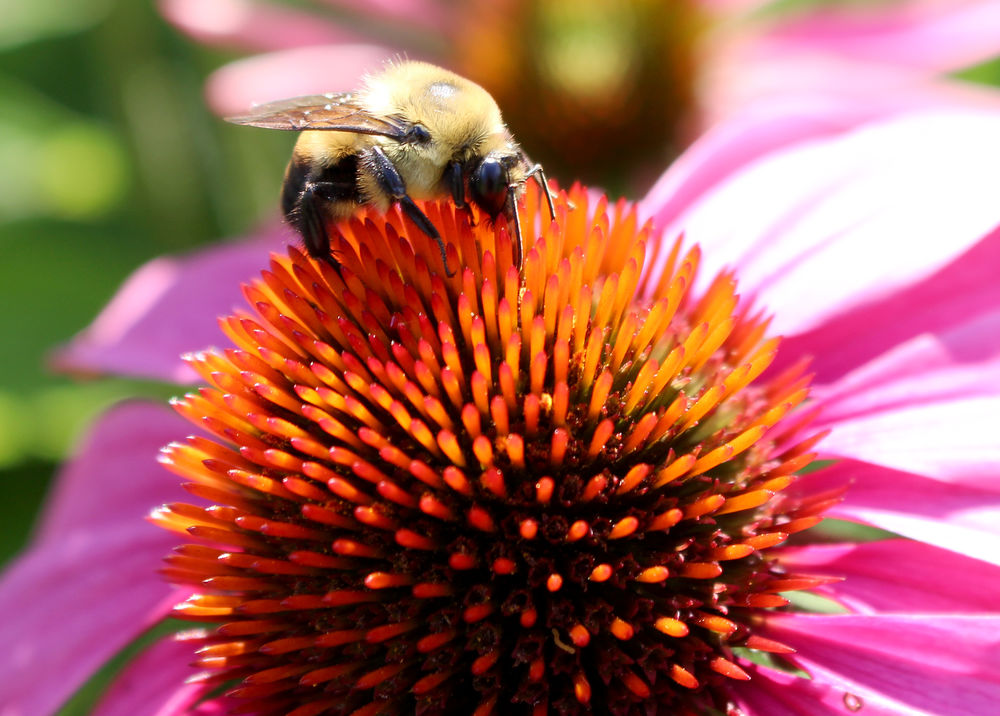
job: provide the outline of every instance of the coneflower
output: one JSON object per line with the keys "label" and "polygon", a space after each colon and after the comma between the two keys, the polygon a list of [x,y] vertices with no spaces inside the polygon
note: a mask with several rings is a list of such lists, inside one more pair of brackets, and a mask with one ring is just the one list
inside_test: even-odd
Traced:
{"label": "coneflower", "polygon": [[251,310],[220,321],[234,347],[189,357],[209,386],[176,402],[178,411],[212,435],[172,443],[161,461],[188,481],[187,490],[211,505],[171,504],[153,514],[155,523],[197,539],[167,557],[168,579],[195,586],[195,594],[174,609],[178,617],[218,624],[188,635],[199,643],[200,679],[219,684],[244,704],[239,711],[270,714],[511,713],[703,714],[731,707],[731,685],[749,677],[743,667],[755,652],[780,656],[792,649],[759,633],[769,611],[789,603],[781,593],[814,587],[829,579],[788,572],[769,549],[817,523],[839,492],[791,496],[784,491],[814,458],[805,362],[761,378],[778,349],[764,312],[739,303],[735,275],[723,272],[694,292],[700,250],[641,226],[631,205],[590,199],[581,187],[558,196],[556,222],[544,227],[536,190],[530,187],[522,217],[526,242],[523,267],[518,271],[505,227],[490,226],[443,202],[423,205],[448,244],[448,265],[464,267],[448,279],[434,247],[398,214],[362,214],[334,230],[334,263],[316,262],[293,247],[244,291]]}

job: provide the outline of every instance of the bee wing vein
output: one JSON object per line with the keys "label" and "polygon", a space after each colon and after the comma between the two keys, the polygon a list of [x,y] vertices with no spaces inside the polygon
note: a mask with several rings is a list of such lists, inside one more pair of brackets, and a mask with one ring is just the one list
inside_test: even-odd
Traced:
{"label": "bee wing vein", "polygon": [[406,128],[400,123],[386,117],[376,117],[359,105],[353,92],[340,94],[311,95],[257,105],[247,114],[225,118],[230,123],[266,128],[297,131],[308,130],[327,130],[386,136],[397,139],[403,137]]}

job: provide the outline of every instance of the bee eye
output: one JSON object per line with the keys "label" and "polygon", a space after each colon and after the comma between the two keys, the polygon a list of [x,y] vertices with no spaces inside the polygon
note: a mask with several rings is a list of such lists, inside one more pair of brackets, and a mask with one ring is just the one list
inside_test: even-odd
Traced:
{"label": "bee eye", "polygon": [[424,144],[430,141],[431,138],[429,133],[426,128],[416,123],[407,129],[403,142],[410,144]]}
{"label": "bee eye", "polygon": [[498,159],[486,158],[472,172],[469,183],[473,201],[491,216],[496,217],[504,208],[506,201],[508,189],[508,177],[506,169]]}

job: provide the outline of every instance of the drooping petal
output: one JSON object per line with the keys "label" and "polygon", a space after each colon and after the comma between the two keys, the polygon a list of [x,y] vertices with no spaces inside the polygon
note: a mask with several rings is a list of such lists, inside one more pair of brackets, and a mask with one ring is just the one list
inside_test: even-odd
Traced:
{"label": "drooping petal", "polygon": [[152,507],[182,495],[175,478],[156,463],[157,457],[166,440],[175,439],[187,425],[163,405],[132,401],[119,404],[100,417],[54,484],[35,535],[34,544],[53,542],[62,543],[71,535],[96,531],[114,522],[132,526],[144,534],[149,533],[142,524],[134,525],[135,517],[142,519]]}
{"label": "drooping petal", "polygon": [[820,592],[835,598],[854,610],[862,612],[953,613],[1000,612],[997,596],[1000,592],[1000,567],[923,543],[900,539],[892,539],[858,544],[827,544],[793,547],[783,550],[781,558],[782,564],[797,571],[843,577],[844,581],[821,588]]}
{"label": "drooping petal", "polygon": [[929,72],[830,53],[814,48],[782,45],[749,33],[723,32],[712,33],[705,49],[705,63],[700,83],[703,123],[708,126],[751,110],[793,101],[824,102],[832,111],[865,110],[872,116],[888,116],[899,112],[947,106],[996,106],[997,98],[990,88],[949,79],[931,76]]}
{"label": "drooping petal", "polygon": [[[810,369],[816,372],[817,382],[830,383],[878,356],[922,334],[931,333],[951,361],[983,360],[989,356],[1000,332],[987,327],[997,318],[980,314],[995,312],[1000,304],[1000,281],[996,280],[1000,257],[1000,227],[981,242],[929,278],[881,300],[855,307],[805,332],[786,337],[773,367],[779,370],[805,353],[813,357]],[[908,355],[908,371],[923,366],[925,361]],[[851,386],[837,381],[843,389]]]}
{"label": "drooping petal", "polygon": [[162,15],[179,29],[203,44],[257,51],[272,51],[304,46],[358,41],[358,35],[340,26],[325,21],[314,13],[309,13],[272,3],[247,0],[159,0],[158,4]]}
{"label": "drooping petal", "polygon": [[[823,388],[822,395],[827,419],[841,419],[868,412],[888,404],[902,405],[937,399],[986,396],[1000,392],[1000,381],[993,375],[998,369],[994,364],[1000,357],[1000,303],[993,303],[990,311],[984,311],[968,321],[957,315],[949,328],[933,333],[924,333],[908,340],[898,342],[890,350]],[[924,383],[919,395],[914,396],[913,391]]]}
{"label": "drooping petal", "polygon": [[1000,45],[1000,5],[990,0],[909,0],[905,2],[867,4],[836,8],[828,4],[809,13],[793,14],[767,35],[766,40],[775,52],[794,53],[798,47],[873,63],[903,66],[926,71],[948,72],[985,61],[995,56]]}
{"label": "drooping petal", "polygon": [[741,288],[775,313],[775,330],[788,334],[804,331],[857,306],[885,298],[931,275],[986,237],[997,225],[1000,214],[990,190],[1000,182],[1000,143],[993,141],[1000,127],[1000,113],[981,110],[916,112],[869,124],[843,135],[778,151],[740,170],[702,197],[701,201],[669,224],[668,233],[682,231],[705,249],[705,276],[712,276],[724,262],[740,266]]}
{"label": "drooping petal", "polygon": [[[748,665],[747,670],[751,675],[750,681],[731,689],[733,702],[740,707],[746,716],[842,716],[845,712],[845,701],[842,692],[837,691],[827,684],[757,665]],[[899,712],[878,703],[868,703],[864,712],[868,716],[899,716]]]}
{"label": "drooping petal", "polygon": [[181,596],[155,572],[162,556],[176,540],[143,520],[150,507],[181,495],[175,479],[156,463],[158,448],[184,430],[183,423],[165,408],[132,402],[113,409],[99,421],[81,447],[80,457],[60,475],[54,505],[47,511],[39,537],[5,573],[0,584],[0,613],[4,614],[4,638],[9,647],[0,652],[0,704],[21,716],[42,716],[52,713],[112,655],[166,613]]}
{"label": "drooping petal", "polygon": [[195,658],[193,646],[188,642],[178,641],[172,638],[164,638],[154,644],[129,663],[101,699],[92,716],[133,716],[138,713],[150,716],[181,716],[201,713],[190,709],[212,688],[203,684],[186,684],[185,680],[193,674],[190,664]]}
{"label": "drooping petal", "polygon": [[[836,383],[824,403],[822,423],[834,430],[823,443],[824,450],[836,456],[852,458],[934,478],[997,490],[996,474],[1000,468],[1000,439],[996,430],[1000,413],[1000,310],[975,321],[971,327],[940,337],[920,336]],[[987,360],[973,360],[986,354]]]}
{"label": "drooping petal", "polygon": [[1000,462],[1000,446],[996,442],[996,421],[1000,411],[1000,399],[994,397],[943,401],[887,411],[833,423],[834,433],[823,445],[828,454],[864,460],[910,472],[969,483],[996,484],[996,467]]}
{"label": "drooping petal", "polygon": [[327,4],[348,6],[351,12],[372,16],[368,23],[336,21],[338,15],[320,10],[306,12],[284,7],[272,0],[159,0],[160,10],[167,20],[199,41],[208,44],[221,44],[248,50],[264,51],[339,42],[358,41],[359,35],[348,27],[359,24],[377,33],[381,25],[384,30],[399,22],[429,27],[440,32],[448,17],[439,3],[432,0],[408,0],[404,2],[384,0],[357,2],[329,0]]}
{"label": "drooping petal", "polygon": [[646,216],[652,217],[660,225],[673,225],[683,231],[683,223],[677,217],[684,215],[708,193],[727,179],[766,155],[801,143],[837,135],[872,118],[872,114],[862,107],[833,112],[826,104],[797,104],[776,109],[750,112],[713,128],[703,135],[675,161],[650,190],[642,201],[640,208]]}
{"label": "drooping petal", "polygon": [[798,483],[801,489],[821,492],[849,485],[844,501],[830,510],[829,515],[876,526],[900,535],[1000,566],[1000,492],[947,483],[878,466],[848,460],[844,460],[823,470],[803,476]]}
{"label": "drooping petal", "polygon": [[180,257],[159,257],[139,268],[127,281],[91,325],[56,353],[53,358],[56,368],[75,372],[110,373],[189,383],[196,377],[181,361],[181,354],[217,344],[219,340],[217,318],[231,311],[241,300],[240,285],[251,278],[267,258],[268,252],[291,238],[289,230],[274,228],[244,242],[225,244]]}
{"label": "drooping petal", "polygon": [[437,0],[323,0],[326,4],[339,8],[343,8],[352,13],[359,13],[381,22],[395,22],[426,29],[439,33],[450,24],[450,16],[448,3]]}
{"label": "drooping petal", "polygon": [[696,4],[705,10],[710,11],[718,15],[722,19],[739,14],[743,14],[755,11],[767,6],[772,0],[696,0]]}
{"label": "drooping petal", "polygon": [[776,614],[768,618],[768,628],[773,637],[797,649],[793,659],[815,678],[842,690],[846,701],[861,707],[852,710],[868,713],[867,705],[883,704],[896,708],[892,713],[951,714],[991,714],[1000,699],[1000,663],[994,657],[1000,642],[1000,615],[832,615]]}

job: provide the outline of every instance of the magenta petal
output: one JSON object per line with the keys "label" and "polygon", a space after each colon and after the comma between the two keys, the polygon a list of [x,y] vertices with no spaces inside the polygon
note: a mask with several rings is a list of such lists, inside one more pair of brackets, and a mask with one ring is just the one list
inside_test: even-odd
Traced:
{"label": "magenta petal", "polygon": [[642,200],[641,209],[661,226],[675,225],[677,231],[683,230],[683,223],[676,220],[707,193],[733,174],[767,154],[811,140],[838,134],[873,117],[870,113],[860,109],[831,112],[829,107],[821,105],[782,107],[780,111],[760,111],[749,113],[714,128],[704,134],[676,160]]}
{"label": "magenta petal", "polygon": [[[849,418],[824,421],[834,431],[821,445],[826,454],[855,459],[952,482],[996,488],[998,470],[1000,466],[1000,442],[997,438],[1000,415],[1000,393],[989,397],[979,396],[912,402]],[[983,372],[983,380],[997,377],[997,371]]]}
{"label": "magenta petal", "polygon": [[733,174],[704,195],[697,204],[667,227],[668,235],[683,230],[690,240],[705,246],[703,283],[726,265],[737,266],[742,290],[776,315],[772,329],[786,335],[808,330],[854,307],[883,299],[932,275],[986,237],[1000,221],[1000,210],[988,187],[1000,185],[1000,143],[994,140],[1000,128],[1000,112],[972,110],[915,112],[875,122],[842,135],[775,152]]}
{"label": "magenta petal", "polygon": [[953,106],[997,106],[997,97],[988,87],[929,76],[928,72],[886,63],[877,63],[800,46],[789,46],[766,36],[747,35],[734,37],[733,33],[722,32],[708,40],[706,56],[711,68],[702,79],[703,123],[709,126],[728,117],[737,116],[749,110],[790,101],[824,103],[831,111],[864,110],[871,116],[888,116],[902,111]]}
{"label": "magenta petal", "polygon": [[[232,713],[236,706],[247,706],[224,696],[202,701],[215,687],[184,682],[198,672],[191,665],[196,657],[189,642],[168,637],[153,644],[135,659],[117,677],[96,707],[93,716],[134,716],[138,714],[153,716],[225,716]],[[240,712],[252,716],[250,712]]]}
{"label": "magenta petal", "polygon": [[718,15],[722,18],[738,14],[743,14],[758,10],[770,4],[773,0],[695,0],[695,4],[699,6],[706,11],[710,11]]}
{"label": "magenta petal", "polygon": [[116,679],[93,712],[93,716],[134,716],[138,714],[153,716],[180,716],[192,713],[190,709],[201,697],[211,690],[210,686],[183,683],[197,672],[189,665],[195,658],[191,644],[168,637],[152,645],[130,663]]}
{"label": "magenta petal", "polygon": [[1000,46],[1000,5],[993,0],[909,0],[905,2],[853,6],[839,10],[830,6],[795,17],[773,32],[768,41],[774,52],[793,53],[799,48],[862,60],[875,64],[889,64],[942,72],[960,69],[993,58]]}
{"label": "magenta petal", "polygon": [[974,323],[981,313],[996,310],[1000,305],[1000,283],[997,279],[997,268],[1000,264],[1000,227],[983,241],[931,277],[882,300],[861,306],[840,315],[809,331],[785,338],[775,365],[777,369],[805,353],[814,356],[811,368],[816,374],[818,382],[829,383],[890,349],[924,333],[935,333],[942,349],[956,361],[981,360],[993,353],[983,353],[990,340],[998,340],[1000,333]]}
{"label": "magenta petal", "polygon": [[3,638],[8,647],[0,652],[0,704],[21,716],[44,716],[52,713],[111,656],[158,619],[180,598],[156,572],[163,556],[176,544],[176,537],[150,525],[143,519],[151,507],[183,495],[175,479],[154,460],[160,446],[187,433],[184,422],[165,408],[133,402],[113,409],[94,426],[78,457],[60,476],[53,504],[47,512],[38,538],[4,574],[0,583],[0,612],[4,615]]}
{"label": "magenta petal", "polygon": [[314,13],[304,12],[272,3],[244,0],[159,0],[160,13],[178,28],[201,43],[257,51],[271,51],[303,46],[357,41],[358,35],[325,21]]}
{"label": "magenta petal", "polygon": [[[846,712],[843,693],[826,684],[753,664],[743,664],[744,668],[751,674],[751,681],[734,684],[730,689],[733,700],[746,716],[843,716]],[[867,716],[899,716],[899,712],[877,704],[867,704],[863,713]]]}
{"label": "magenta petal", "polygon": [[962,485],[951,484],[874,465],[845,460],[820,471],[802,476],[797,484],[799,489],[813,493],[849,486],[843,502],[830,510],[827,515],[872,525],[900,535],[996,565],[1000,565],[1000,489],[985,490]]}
{"label": "magenta petal", "polygon": [[814,680],[841,689],[866,704],[891,706],[898,713],[987,715],[993,713],[1000,702],[1000,663],[995,657],[1000,644],[1000,617],[989,615],[964,616],[942,615],[843,615],[829,616],[775,613],[767,618],[768,635],[798,650],[792,659],[810,673]]}
{"label": "magenta petal", "polygon": [[178,382],[193,382],[197,377],[181,360],[182,354],[220,344],[223,339],[216,318],[229,314],[243,303],[241,285],[258,276],[261,269],[266,266],[269,252],[292,238],[288,229],[276,229],[244,242],[228,243],[179,257],[160,257],[144,265],[131,276],[91,325],[53,356],[56,368],[77,372],[113,373]]}
{"label": "magenta petal", "polygon": [[356,89],[364,74],[381,70],[386,61],[398,55],[398,51],[376,44],[337,44],[294,48],[240,60],[224,66],[209,77],[206,89],[208,102],[213,111],[223,116],[243,113],[254,104],[296,96]]}
{"label": "magenta petal", "polygon": [[[58,478],[48,500],[34,539],[35,544],[64,541],[69,534],[99,530],[115,520],[130,526],[136,517],[143,519],[152,508],[187,495],[179,486],[176,476],[160,466],[157,460],[160,449],[169,442],[191,433],[190,424],[164,406],[137,401],[119,404],[101,416]],[[137,528],[147,533],[144,523]],[[149,534],[160,534],[157,529]]]}
{"label": "magenta petal", "polygon": [[340,8],[344,8],[351,13],[355,13],[370,17],[372,21],[383,23],[391,22],[404,25],[409,29],[424,29],[439,35],[452,24],[453,12],[448,3],[440,0],[323,0],[326,4]]}
{"label": "magenta petal", "polygon": [[898,347],[825,389],[816,391],[825,406],[817,427],[833,427],[833,432],[823,443],[823,450],[835,456],[848,457],[934,478],[994,489],[1000,464],[1000,441],[997,437],[997,418],[1000,414],[1000,308],[941,336],[920,336]]}
{"label": "magenta petal", "polygon": [[740,27],[728,22],[707,37],[705,54],[710,69],[703,73],[701,93],[709,124],[753,107],[795,98],[824,99],[833,106],[863,106],[873,113],[886,114],[907,108],[995,104],[997,98],[987,88],[939,76],[993,58],[1000,46],[1000,5],[993,0],[897,0],[889,2],[850,3],[850,7],[832,8],[833,3],[819,3],[816,10],[761,15]]}
{"label": "magenta petal", "polygon": [[830,420],[847,418],[884,409],[888,406],[902,406],[940,400],[990,396],[1000,393],[1000,379],[997,375],[1000,359],[1000,302],[987,311],[963,321],[964,316],[955,316],[951,327],[935,334],[926,333],[898,343],[885,353],[870,361],[838,380],[816,390],[824,404],[824,416]]}
{"label": "magenta petal", "polygon": [[225,716],[232,713],[238,702],[222,697],[200,701],[214,689],[212,685],[190,684],[184,682],[198,672],[191,665],[196,658],[191,643],[167,637],[152,645],[131,662],[116,678],[97,706],[92,716],[134,716],[138,714],[153,716]]}
{"label": "magenta petal", "polygon": [[894,539],[860,544],[828,544],[782,549],[781,564],[796,572],[844,577],[844,581],[820,589],[821,593],[831,596],[857,612],[963,613],[1000,611],[1000,567],[929,545],[908,540]]}

